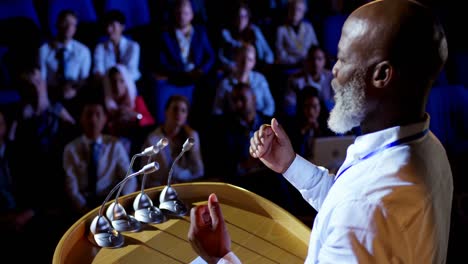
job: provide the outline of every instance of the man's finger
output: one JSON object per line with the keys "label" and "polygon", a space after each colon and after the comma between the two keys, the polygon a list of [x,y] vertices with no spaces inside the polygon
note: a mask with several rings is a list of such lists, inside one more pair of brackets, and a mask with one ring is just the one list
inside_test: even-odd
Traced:
{"label": "man's finger", "polygon": [[279,123],[276,118],[273,118],[271,122],[271,127],[274,133],[280,142],[288,138],[286,133],[282,127]]}
{"label": "man's finger", "polygon": [[208,202],[208,208],[210,213],[212,224],[213,229],[217,229],[220,226],[224,225],[224,219],[222,213],[216,194],[213,193],[209,195]]}

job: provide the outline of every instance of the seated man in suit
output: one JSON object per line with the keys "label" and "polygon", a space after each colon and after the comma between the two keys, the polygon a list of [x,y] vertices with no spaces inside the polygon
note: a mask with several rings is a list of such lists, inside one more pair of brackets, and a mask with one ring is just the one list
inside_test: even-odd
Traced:
{"label": "seated man in suit", "polygon": [[214,52],[208,38],[206,31],[203,27],[192,25],[193,13],[191,1],[187,0],[177,0],[175,6],[175,25],[168,30],[163,32],[161,37],[160,68],[161,74],[169,78],[169,81],[178,81],[187,84],[194,84],[202,77],[206,75],[211,69],[215,61],[215,57]]}
{"label": "seated man in suit", "polygon": [[[83,134],[69,143],[65,147],[63,161],[63,167],[65,171],[65,179],[66,189],[73,206],[74,213],[80,215],[97,206],[103,201],[111,189],[121,180],[126,176],[126,172],[129,166],[129,157],[124,147],[117,138],[107,135],[101,134],[107,122],[107,114],[105,109],[103,96],[99,95],[83,93],[82,96],[82,108],[80,120]],[[133,177],[125,185],[122,192],[126,195],[137,190],[137,180]]]}

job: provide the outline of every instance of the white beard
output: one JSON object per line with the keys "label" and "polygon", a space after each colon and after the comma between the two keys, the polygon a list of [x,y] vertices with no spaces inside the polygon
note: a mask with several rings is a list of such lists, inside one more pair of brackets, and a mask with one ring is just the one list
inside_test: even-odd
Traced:
{"label": "white beard", "polygon": [[330,116],[328,120],[328,126],[334,133],[343,134],[360,125],[367,113],[366,102],[364,71],[358,71],[354,76],[347,84],[340,86],[335,79],[332,82],[332,86],[335,92],[335,104],[330,113]]}

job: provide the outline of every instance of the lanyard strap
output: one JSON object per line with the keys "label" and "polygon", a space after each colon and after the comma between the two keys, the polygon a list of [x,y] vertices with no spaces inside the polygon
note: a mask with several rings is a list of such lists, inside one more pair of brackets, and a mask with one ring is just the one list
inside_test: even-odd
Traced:
{"label": "lanyard strap", "polygon": [[356,160],[343,169],[335,178],[333,182],[334,184],[340,176],[346,171],[350,168],[358,163],[371,157],[387,149],[407,143],[421,138],[425,136],[429,131],[429,129],[425,129],[425,130],[415,134],[399,139],[377,149],[369,153],[363,157]]}

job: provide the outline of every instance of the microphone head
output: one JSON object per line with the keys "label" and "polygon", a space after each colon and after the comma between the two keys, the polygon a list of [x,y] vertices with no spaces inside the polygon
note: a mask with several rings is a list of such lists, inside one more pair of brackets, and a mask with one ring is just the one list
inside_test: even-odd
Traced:
{"label": "microphone head", "polygon": [[156,143],[158,144],[145,148],[140,154],[140,155],[147,156],[155,155],[155,154],[159,153],[159,151],[168,145],[169,141],[167,138],[162,138]]}
{"label": "microphone head", "polygon": [[164,137],[160,139],[156,145],[156,146],[158,149],[162,149],[168,145],[169,144],[169,140],[166,138]]}
{"label": "microphone head", "polygon": [[191,137],[189,137],[184,143],[182,147],[182,152],[185,152],[191,149],[193,146],[195,142],[195,140]]}
{"label": "microphone head", "polygon": [[152,173],[158,170],[159,170],[159,163],[157,162],[153,162],[144,166],[139,172],[139,174],[147,174]]}

